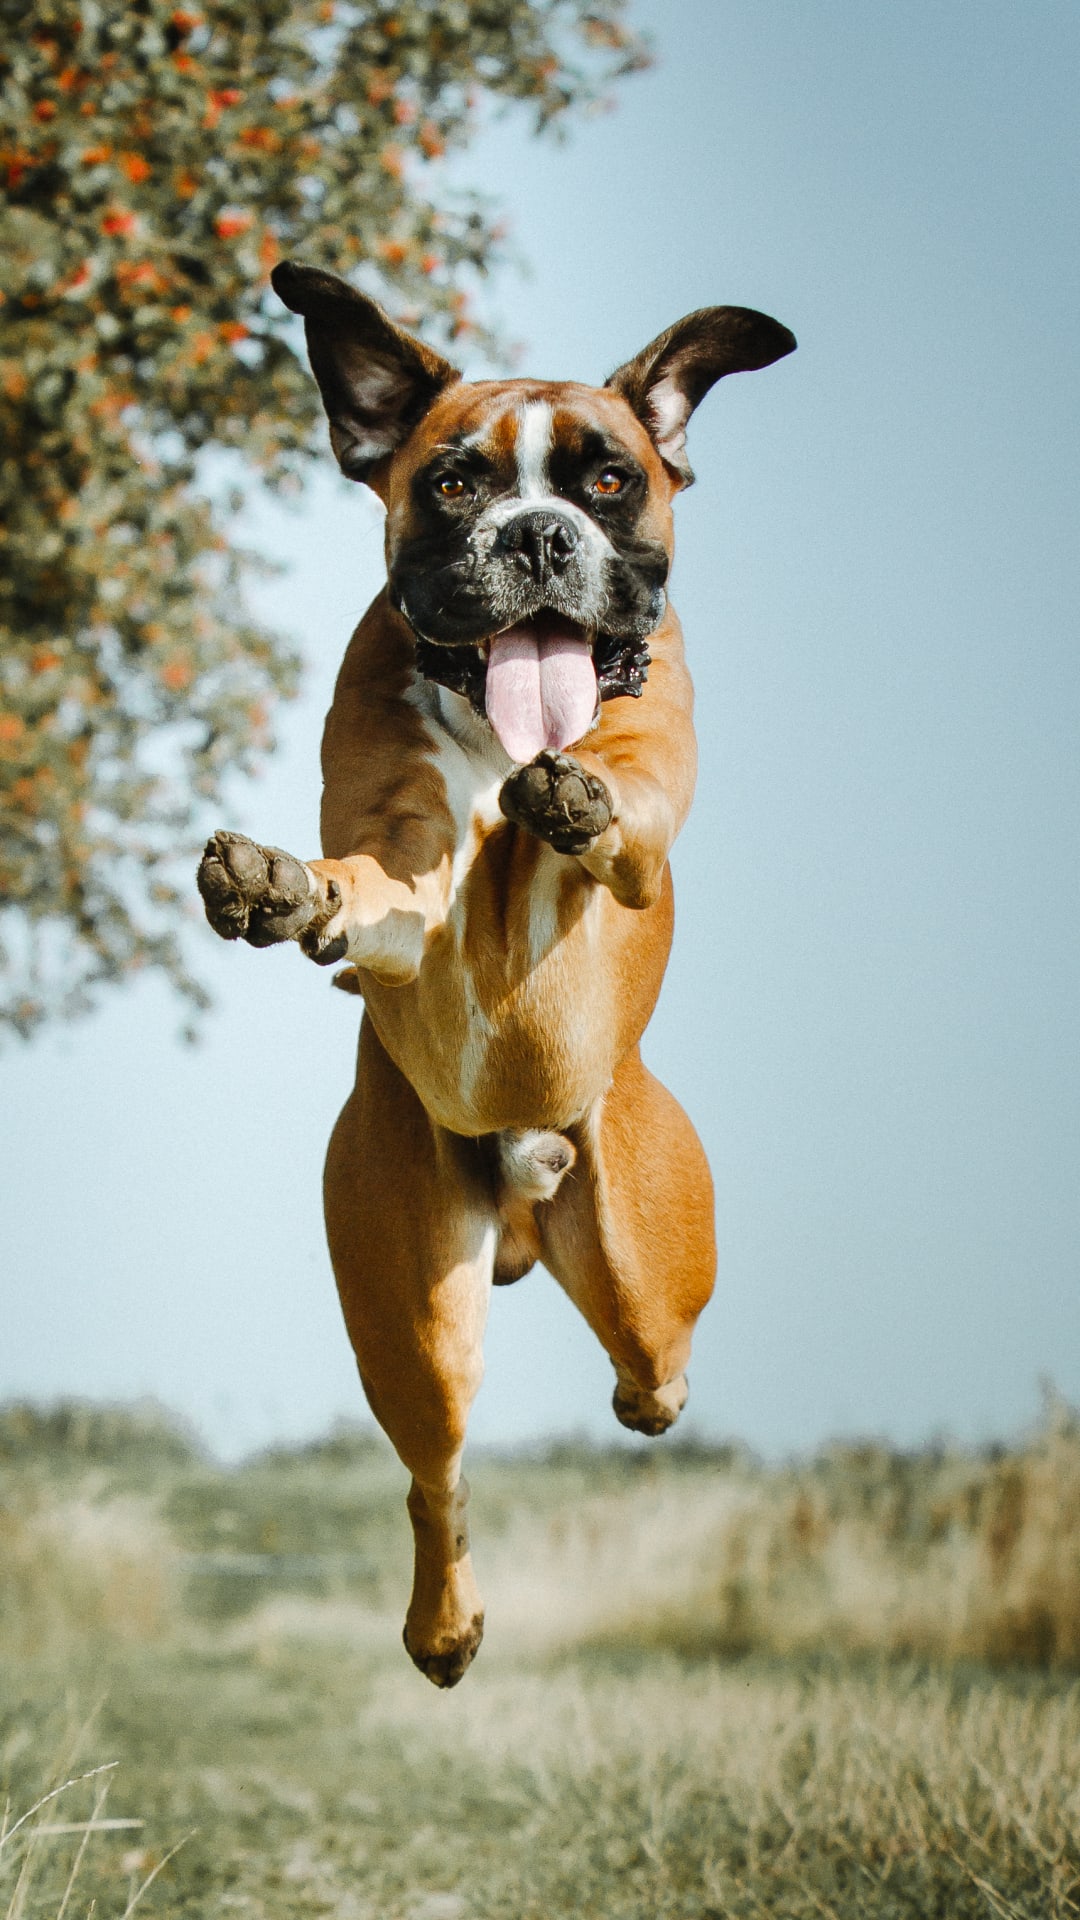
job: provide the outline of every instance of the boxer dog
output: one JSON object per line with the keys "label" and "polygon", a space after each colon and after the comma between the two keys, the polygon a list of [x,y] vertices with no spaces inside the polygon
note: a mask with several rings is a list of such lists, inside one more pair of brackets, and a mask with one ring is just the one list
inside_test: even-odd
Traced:
{"label": "boxer dog", "polygon": [[691,687],[679,624],[667,600],[674,495],[693,480],[684,445],[688,416],[722,375],[766,366],[795,347],[789,330],[754,310],[720,306],[689,314],[614,373],[603,387],[517,379],[469,383],[437,352],[398,328],[375,302],[328,272],[284,262],[272,276],[279,297],[303,318],[340,468],[385,502],[388,582],[355,631],[340,673],[323,740],[322,858],[306,862],[224,830],[209,840],[198,881],[212,928],[258,947],[294,940],[316,964],[347,963],[341,981],[364,996],[356,1084],[332,1135],[324,1182],[328,1239],[348,1330],[369,1404],[410,1473],[416,1572],[403,1635],[410,1657],[438,1687],[455,1685],[478,1649],[484,1616],[469,1556],[462,1457],[491,1286],[516,1280],[541,1259],[595,1331],[615,1366],[614,1413],[626,1427],[655,1436],[674,1423],[684,1403],[691,1332],[714,1283],[713,1195],[706,1158],[686,1114],[642,1063],[638,1046],[660,990],[674,925],[668,854],[691,804],[696,758]]}

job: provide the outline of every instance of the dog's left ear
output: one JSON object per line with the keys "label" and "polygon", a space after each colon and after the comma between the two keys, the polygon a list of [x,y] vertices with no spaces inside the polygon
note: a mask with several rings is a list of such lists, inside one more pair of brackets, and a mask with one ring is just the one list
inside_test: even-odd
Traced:
{"label": "dog's left ear", "polygon": [[381,460],[403,442],[443,388],[461,378],[459,371],[432,349],[398,327],[375,301],[327,271],[283,261],[270,274],[273,287],[288,308],[304,316],[309,356],[330,423],[330,440],[342,471],[350,480],[367,481]]}
{"label": "dog's left ear", "polygon": [[736,307],[713,307],[695,311],[664,332],[633,359],[616,370],[605,384],[623,395],[646,428],[680,488],[692,484],[694,476],[686,455],[686,426],[692,412],[715,383],[728,373],[763,368],[796,349],[795,335],[777,321],[757,311]]}

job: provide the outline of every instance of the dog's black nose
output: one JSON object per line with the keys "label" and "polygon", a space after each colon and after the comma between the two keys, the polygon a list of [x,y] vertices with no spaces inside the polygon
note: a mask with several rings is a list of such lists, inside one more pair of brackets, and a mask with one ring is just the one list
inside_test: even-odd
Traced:
{"label": "dog's black nose", "polygon": [[500,541],[503,551],[513,556],[514,561],[539,582],[547,575],[563,573],[580,544],[580,536],[571,521],[547,510],[517,514],[504,527]]}

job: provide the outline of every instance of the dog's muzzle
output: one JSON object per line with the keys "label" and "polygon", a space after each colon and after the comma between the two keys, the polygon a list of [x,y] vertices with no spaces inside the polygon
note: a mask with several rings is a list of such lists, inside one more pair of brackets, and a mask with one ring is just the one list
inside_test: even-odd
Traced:
{"label": "dog's muzzle", "polygon": [[578,553],[581,543],[580,532],[568,518],[542,510],[515,514],[502,529],[496,542],[495,554],[511,556],[514,564],[539,585],[563,576]]}
{"label": "dog's muzzle", "polygon": [[[486,717],[487,654],[483,644],[439,644],[414,632],[416,669],[423,677],[466,697],[477,713]],[[621,697],[639,698],[644,690],[651,658],[647,639],[598,634],[590,639],[599,702]],[[652,631],[662,618],[667,597],[660,593],[660,606]]]}
{"label": "dog's muzzle", "polygon": [[451,558],[425,547],[401,552],[401,570],[391,568],[391,595],[413,631],[418,672],[464,696],[488,720],[513,760],[529,759],[545,747],[555,751],[583,737],[596,722],[600,702],[620,696],[640,697],[650,664],[648,642],[666,609],[666,556],[658,547],[644,545],[629,558],[579,509],[550,498],[542,502],[500,501],[481,515]]}

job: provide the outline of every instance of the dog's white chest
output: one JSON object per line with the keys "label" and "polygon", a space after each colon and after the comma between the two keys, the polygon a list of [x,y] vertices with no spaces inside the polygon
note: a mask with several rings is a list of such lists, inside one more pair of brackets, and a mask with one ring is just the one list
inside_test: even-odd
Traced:
{"label": "dog's white chest", "polygon": [[[446,926],[454,951],[452,972],[442,977],[454,1006],[446,1006],[447,1028],[456,1031],[455,1077],[463,1110],[471,1110],[492,1058],[492,1049],[511,1004],[521,1007],[530,1001],[542,966],[559,939],[559,893],[565,864],[547,849],[537,846],[537,859],[529,864],[527,890],[502,902],[502,910],[489,920],[486,893],[467,886],[468,877],[485,839],[503,822],[498,794],[514,766],[490,729],[463,697],[429,682],[419,682],[413,699],[422,714],[454,824],[454,845]],[[480,907],[481,925],[468,923]]]}
{"label": "dog's white chest", "polygon": [[463,884],[483,836],[502,820],[498,795],[513,765],[490,729],[464,697],[429,681],[418,680],[411,696],[423,717],[454,824],[454,849],[451,880],[451,919],[459,905]]}

